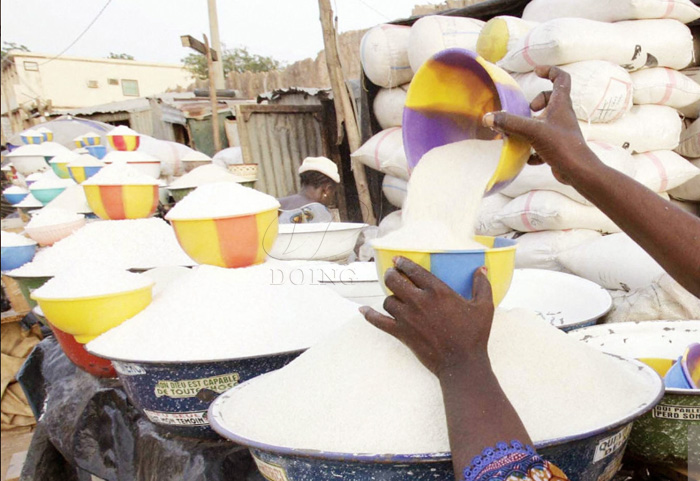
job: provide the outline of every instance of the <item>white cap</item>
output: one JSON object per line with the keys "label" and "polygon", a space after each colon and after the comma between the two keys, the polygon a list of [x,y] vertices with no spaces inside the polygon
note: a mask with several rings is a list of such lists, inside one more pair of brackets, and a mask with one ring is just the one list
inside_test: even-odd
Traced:
{"label": "white cap", "polygon": [[299,174],[309,171],[317,171],[329,177],[337,183],[340,183],[340,178],[337,165],[332,161],[325,157],[306,157],[299,169]]}

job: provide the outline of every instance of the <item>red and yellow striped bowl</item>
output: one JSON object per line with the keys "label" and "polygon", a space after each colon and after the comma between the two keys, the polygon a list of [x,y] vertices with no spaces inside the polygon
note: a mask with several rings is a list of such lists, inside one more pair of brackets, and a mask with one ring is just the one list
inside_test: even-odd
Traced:
{"label": "red and yellow striped bowl", "polygon": [[515,262],[516,241],[508,239],[488,236],[475,236],[475,240],[484,245],[484,249],[434,252],[404,250],[385,248],[378,245],[373,246],[376,252],[375,259],[380,283],[387,295],[391,295],[391,291],[387,289],[384,283],[384,276],[387,270],[394,266],[393,258],[397,256],[406,257],[429,271],[444,282],[463,297],[469,300],[472,296],[472,283],[474,272],[480,267],[485,266],[489,269],[487,276],[491,284],[494,304],[497,306],[505,296],[511,284]]}
{"label": "red and yellow striped bowl", "polygon": [[255,214],[222,218],[170,220],[180,244],[184,251],[198,263],[228,268],[244,267],[262,263],[270,250],[278,234],[278,213],[277,208]]}
{"label": "red and yellow striped bowl", "polygon": [[151,216],[155,211],[158,205],[159,199],[158,185],[83,185],[88,204],[95,214],[106,220],[119,220],[145,218]]}
{"label": "red and yellow striped bowl", "polygon": [[111,146],[115,149],[119,151],[132,151],[137,150],[140,144],[140,135],[109,135],[108,133],[107,137]]}

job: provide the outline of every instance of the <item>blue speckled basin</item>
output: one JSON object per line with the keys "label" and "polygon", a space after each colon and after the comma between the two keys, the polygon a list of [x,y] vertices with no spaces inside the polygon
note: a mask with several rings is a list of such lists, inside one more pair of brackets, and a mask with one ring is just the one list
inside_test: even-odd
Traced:
{"label": "blue speckled basin", "polygon": [[184,436],[207,438],[218,438],[217,434],[210,428],[207,411],[211,403],[221,393],[239,384],[262,374],[281,368],[301,354],[302,350],[271,355],[216,361],[188,362],[136,362],[110,358],[131,402],[153,423],[167,431]]}
{"label": "blue speckled basin", "polygon": [[[408,479],[418,481],[431,480],[454,481],[450,453],[430,453],[413,455],[340,453],[288,448],[261,443],[239,436],[228,428],[221,408],[225,402],[238,391],[253,383],[246,383],[229,390],[218,398],[209,408],[209,418],[212,428],[222,436],[242,445],[248,446],[261,473],[271,480],[302,481],[323,481],[331,479],[341,479],[345,481],[404,481]],[[639,375],[640,381],[649,385],[649,396],[647,402],[635,408],[625,417],[615,422],[592,431],[560,439],[553,439],[540,442],[535,445],[541,455],[561,468],[572,481],[609,481],[619,469],[633,422],[656,405],[663,394],[663,383],[654,370],[640,362],[614,356]]]}

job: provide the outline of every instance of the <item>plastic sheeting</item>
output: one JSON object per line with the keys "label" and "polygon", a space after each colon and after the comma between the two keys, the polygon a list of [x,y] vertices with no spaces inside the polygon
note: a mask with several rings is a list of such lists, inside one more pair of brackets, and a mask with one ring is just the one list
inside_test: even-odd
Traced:
{"label": "plastic sheeting", "polygon": [[17,376],[39,421],[20,479],[24,481],[81,481],[90,479],[89,473],[108,481],[162,481],[166,480],[213,481],[261,480],[247,448],[222,440],[207,441],[175,436],[162,431],[140,414],[127,398],[126,393],[117,379],[98,379],[75,367],[65,356],[54,338],[49,336],[35,348]]}

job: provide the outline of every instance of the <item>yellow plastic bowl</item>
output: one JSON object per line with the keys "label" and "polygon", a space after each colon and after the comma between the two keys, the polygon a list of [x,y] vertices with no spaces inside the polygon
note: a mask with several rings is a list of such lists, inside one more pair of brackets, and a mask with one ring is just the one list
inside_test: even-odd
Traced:
{"label": "yellow plastic bowl", "polygon": [[666,375],[673,365],[675,361],[674,359],[654,358],[639,358],[639,362],[640,361],[646,364],[654,369],[662,378]]}
{"label": "yellow plastic bowl", "polygon": [[270,251],[278,233],[278,211],[274,209],[255,214],[229,217],[187,220],[172,219],[171,223],[175,231],[178,241],[185,252],[198,263],[229,268],[245,267],[261,263]]}
{"label": "yellow plastic bowl", "polygon": [[505,296],[511,284],[515,262],[516,240],[485,236],[476,236],[475,241],[484,244],[484,249],[472,250],[431,252],[390,249],[384,248],[378,245],[373,246],[376,252],[375,259],[380,283],[387,295],[392,295],[391,291],[384,285],[384,276],[387,270],[394,266],[393,258],[397,256],[403,256],[425,268],[444,282],[466,299],[471,299],[472,291],[473,275],[478,268],[484,266],[488,268],[488,277],[492,288],[494,305],[498,305]]}
{"label": "yellow plastic bowl", "polygon": [[159,190],[158,185],[83,185],[88,204],[95,214],[106,220],[117,220],[147,218],[151,216],[157,208],[159,200]]}
{"label": "yellow plastic bowl", "polygon": [[61,330],[74,336],[79,343],[84,344],[135,315],[147,307],[152,299],[152,290],[153,284],[134,290],[113,294],[81,298],[63,299],[48,299],[39,297],[32,294],[32,298],[37,301],[48,321]]}

